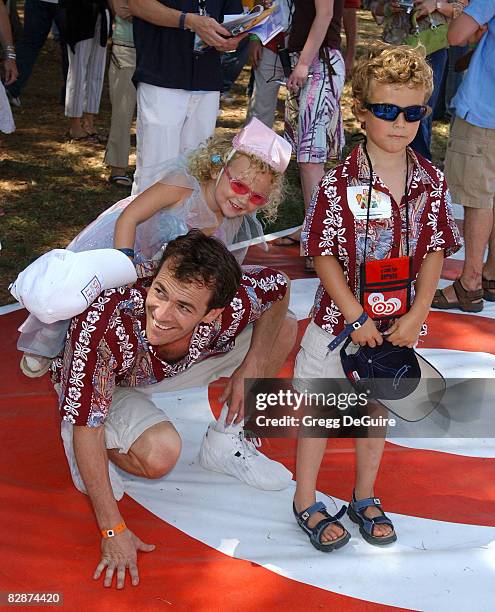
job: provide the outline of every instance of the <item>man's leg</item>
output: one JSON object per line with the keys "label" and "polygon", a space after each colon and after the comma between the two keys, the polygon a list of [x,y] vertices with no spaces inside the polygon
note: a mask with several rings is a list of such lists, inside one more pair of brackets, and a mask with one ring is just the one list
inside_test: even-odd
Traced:
{"label": "man's leg", "polygon": [[225,93],[229,91],[238,78],[248,59],[249,43],[249,37],[241,40],[237,48],[234,52],[222,54],[221,60],[223,80],[222,87],[222,93]]}
{"label": "man's leg", "polygon": [[117,465],[126,471],[136,475],[148,478],[158,478],[169,472],[174,466],[179,458],[181,447],[181,441],[179,435],[164,412],[158,408],[151,399],[136,389],[128,388],[116,388],[109,413],[105,423],[105,440],[109,458]]}
{"label": "man's leg", "polygon": [[[488,256],[483,268],[483,278],[487,280],[495,280],[495,212],[494,217],[492,228],[492,232],[489,240],[488,251]],[[490,293],[495,299],[495,291],[490,289]],[[495,201],[495,195],[494,198]]]}
{"label": "man's leg", "polygon": [[66,13],[65,8],[60,8],[60,5],[55,5],[56,9],[55,8],[54,20],[59,32],[59,39],[61,63],[60,67],[61,69],[63,83],[60,92],[59,100],[61,105],[65,106],[66,86],[69,66],[68,51],[67,43],[64,38],[64,33],[66,29]]}
{"label": "man's leg", "polygon": [[144,83],[139,83],[137,91],[137,112],[136,135],[137,139],[136,160],[136,169],[132,191],[133,196],[140,193],[159,180],[163,172],[164,166],[167,161],[178,157],[181,151],[180,141],[191,93],[183,90],[162,88]]}
{"label": "man's leg", "polygon": [[[480,128],[456,117],[452,129],[445,161],[445,174],[454,201],[464,205],[464,227],[465,259],[460,281],[463,288],[469,292],[478,291],[478,296],[474,296],[469,301],[473,303],[479,302],[479,291],[482,286],[482,276],[488,280],[495,280],[494,238],[495,217],[494,213],[495,197],[493,186],[495,182],[495,130]],[[445,308],[444,298],[450,303],[458,303],[458,297],[452,284],[444,289],[437,291],[432,305],[436,308]],[[483,263],[487,244],[489,248],[489,255],[485,267]]]}
{"label": "man's leg", "polygon": [[219,92],[208,92],[201,94],[192,94],[189,99],[189,103],[187,109],[187,115],[182,127],[180,134],[180,155],[194,150],[214,134],[219,106]]}
{"label": "man's leg", "polygon": [[94,117],[98,114],[100,106],[106,63],[106,47],[101,47],[100,42],[101,16],[99,16],[96,23],[94,36],[91,41],[91,47],[87,67],[84,108],[83,127],[90,134],[94,133]]}
{"label": "man's leg", "polygon": [[31,74],[38,55],[46,40],[50,31],[55,12],[56,6],[39,0],[26,0],[24,14],[24,26],[22,38],[17,45],[17,66],[19,71],[19,75],[16,81],[7,88],[12,97],[18,97],[26,84]]}
{"label": "man's leg", "polygon": [[[489,244],[490,237],[493,232],[494,218],[493,209],[480,209],[464,207],[464,228],[465,250],[465,259],[462,274],[460,278],[462,286],[469,291],[473,290],[480,289],[482,285],[482,274],[484,257],[487,244]],[[493,266],[492,260],[487,270],[487,274]],[[495,278],[495,274],[492,272],[491,279]]]}
{"label": "man's leg", "polygon": [[275,81],[285,78],[281,64],[277,54],[264,46],[262,53],[260,64],[254,71],[254,89],[248,105],[246,123],[248,123],[252,117],[256,117],[266,125],[272,129],[275,118],[278,94],[281,85]]}
{"label": "man's leg", "polygon": [[[447,49],[441,49],[427,56],[427,60],[433,71],[433,92],[427,104],[434,110],[441,91],[441,85],[447,62]],[[421,120],[417,135],[411,144],[411,148],[431,161],[431,153],[430,149],[432,125],[432,114]]]}
{"label": "man's leg", "polygon": [[132,81],[132,76],[135,69],[135,49],[114,44],[112,50],[112,55],[108,74],[110,98],[112,107],[111,120],[111,126],[107,143],[104,163],[111,168],[111,176],[120,175],[125,175],[129,163],[130,141],[130,133],[134,111],[136,106],[136,91]]}
{"label": "man's leg", "polygon": [[87,93],[88,62],[92,46],[92,40],[84,40],[77,43],[74,48],[74,54],[68,47],[69,67],[66,90],[65,109],[65,115],[70,118],[70,126],[69,130],[70,136],[77,139],[87,136],[87,132],[82,125],[82,120]]}
{"label": "man's leg", "polygon": [[[180,455],[181,443],[179,435],[164,412],[153,403],[150,398],[133,388],[116,387],[107,418],[104,424],[105,432],[105,443],[110,461],[109,466],[109,474],[115,498],[119,501],[124,493],[122,479],[112,463],[118,466],[125,471],[145,478],[159,478],[168,473],[175,465]],[[61,430],[64,446],[74,484],[81,492],[86,493],[86,488],[78,469],[73,447],[73,426],[63,420]]]}
{"label": "man's leg", "polygon": [[108,456],[117,466],[129,473],[146,478],[159,478],[170,472],[175,465],[179,457],[181,448],[181,439],[172,424],[168,422],[162,422],[148,428],[139,436],[126,453],[122,453],[116,448],[108,449]]}
{"label": "man's leg", "polygon": [[[224,421],[226,415],[223,409],[218,421],[210,424],[204,438],[200,451],[200,464],[207,469],[229,474],[257,488],[275,490],[285,488],[291,482],[292,474],[280,463],[270,460],[257,450],[252,443],[245,439],[241,425],[226,428]],[[147,394],[179,391],[187,388],[202,387],[223,377],[230,377],[241,364],[250,346],[252,330],[250,325],[236,339],[234,350],[227,353],[204,360],[183,373],[142,389]],[[297,320],[289,314],[276,332],[275,343],[270,355],[271,369],[265,374],[269,377],[276,377],[294,345],[297,333]]]}

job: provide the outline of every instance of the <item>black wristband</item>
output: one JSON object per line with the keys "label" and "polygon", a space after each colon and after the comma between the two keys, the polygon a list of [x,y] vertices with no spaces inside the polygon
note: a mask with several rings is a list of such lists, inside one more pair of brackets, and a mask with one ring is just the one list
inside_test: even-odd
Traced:
{"label": "black wristband", "polygon": [[186,29],[185,25],[185,21],[187,14],[186,12],[181,12],[181,14],[179,20],[179,29],[184,30]]}
{"label": "black wristband", "polygon": [[134,259],[135,255],[135,253],[133,249],[129,248],[120,248],[122,249],[117,249],[125,255],[132,259]]}

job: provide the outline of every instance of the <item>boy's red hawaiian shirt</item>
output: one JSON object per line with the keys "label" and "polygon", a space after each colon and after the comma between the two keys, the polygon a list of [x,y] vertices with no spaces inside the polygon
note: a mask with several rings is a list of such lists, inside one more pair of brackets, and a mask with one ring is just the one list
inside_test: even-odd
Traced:
{"label": "boy's red hawaiian shirt", "polygon": [[[338,259],[350,288],[359,301],[359,267],[363,259],[366,219],[356,219],[347,201],[348,187],[369,186],[369,168],[362,145],[358,145],[344,162],[327,173],[318,187],[306,216],[302,232],[302,254],[308,256],[333,255]],[[453,215],[450,195],[442,172],[431,163],[408,148],[409,177],[408,184],[409,231],[409,252],[413,259],[413,277],[415,281],[425,255],[431,252],[443,250],[446,257],[456,252],[463,245]],[[367,261],[391,257],[392,245],[399,245],[399,255],[406,255],[406,202],[404,196],[398,206],[387,188],[374,173],[373,178],[373,190],[387,194],[391,201],[391,217],[382,219],[370,219],[367,247]],[[315,323],[330,334],[337,335],[344,329],[345,319],[320,282],[315,298],[313,313]]]}

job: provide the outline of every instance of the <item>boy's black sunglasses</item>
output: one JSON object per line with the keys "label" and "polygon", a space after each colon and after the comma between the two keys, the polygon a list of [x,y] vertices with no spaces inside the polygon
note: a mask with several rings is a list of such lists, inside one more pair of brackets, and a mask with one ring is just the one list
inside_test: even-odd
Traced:
{"label": "boy's black sunglasses", "polygon": [[365,103],[365,108],[371,111],[375,117],[387,121],[395,121],[400,113],[404,113],[405,120],[408,122],[414,122],[419,121],[427,115],[429,111],[428,107],[424,105],[414,105],[403,108],[394,104],[376,103]]}

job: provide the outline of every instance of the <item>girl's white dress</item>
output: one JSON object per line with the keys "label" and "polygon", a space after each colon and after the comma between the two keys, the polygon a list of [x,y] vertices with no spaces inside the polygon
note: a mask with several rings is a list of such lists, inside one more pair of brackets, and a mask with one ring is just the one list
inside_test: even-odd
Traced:
{"label": "girl's white dress", "polygon": [[[168,163],[159,182],[170,186],[183,187],[191,190],[191,194],[177,206],[160,210],[137,227],[134,247],[136,268],[139,276],[149,275],[155,269],[168,242],[178,236],[183,235],[193,228],[204,229],[217,227],[218,223],[217,217],[208,206],[203,196],[200,183],[187,172],[187,158],[181,157]],[[50,324],[43,323],[33,315],[29,316],[19,329],[21,333],[17,346],[20,351],[54,358],[62,349],[69,321],[60,321]],[[67,249],[77,252],[105,248],[112,248],[116,221],[122,212],[136,196],[130,196],[113,205],[101,214],[72,240]],[[246,252],[245,241],[263,236],[263,229],[255,214],[231,219],[225,218],[212,234],[225,243],[241,264]]]}
{"label": "girl's white dress", "polygon": [[0,80],[0,131],[7,134],[11,133],[15,131],[15,126],[11,109],[4,86]]}

